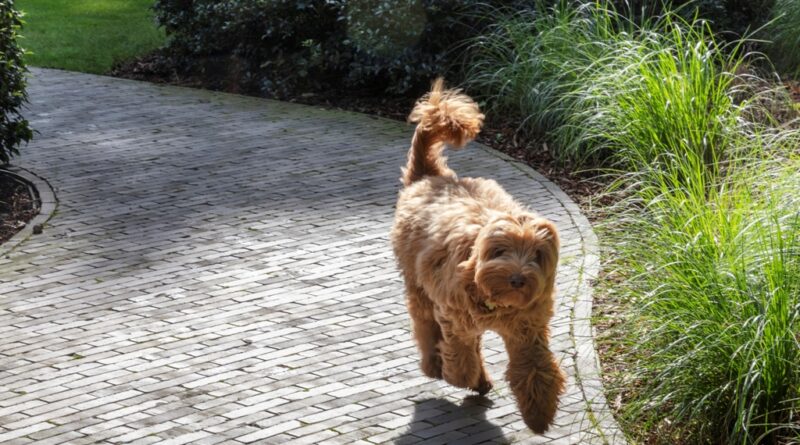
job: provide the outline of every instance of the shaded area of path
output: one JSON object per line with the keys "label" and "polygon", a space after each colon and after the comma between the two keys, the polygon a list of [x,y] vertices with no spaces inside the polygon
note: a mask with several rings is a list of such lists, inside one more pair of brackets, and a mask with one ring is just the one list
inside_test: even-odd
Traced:
{"label": "shaded area of path", "polygon": [[497,387],[484,399],[424,377],[419,370],[399,278],[388,241],[399,174],[413,128],[400,123],[349,113],[230,95],[50,70],[34,70],[29,90],[32,103],[27,117],[40,133],[16,163],[49,180],[58,199],[58,209],[41,235],[35,235],[0,260],[0,444],[167,443],[213,444],[272,443],[619,443],[623,442],[608,414],[598,379],[590,327],[591,297],[587,283],[597,270],[593,233],[575,205],[556,187],[530,169],[475,145],[451,157],[451,166],[462,175],[494,177],[516,197],[557,222],[563,241],[557,314],[553,323],[553,346],[570,378],[555,426],[543,437],[526,430],[502,377],[507,357],[497,336],[487,335],[484,354]]}

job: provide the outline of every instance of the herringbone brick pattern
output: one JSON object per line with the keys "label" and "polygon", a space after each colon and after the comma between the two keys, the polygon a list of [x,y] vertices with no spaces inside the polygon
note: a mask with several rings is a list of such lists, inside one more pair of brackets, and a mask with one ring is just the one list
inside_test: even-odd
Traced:
{"label": "herringbone brick pattern", "polygon": [[498,387],[484,399],[426,378],[419,371],[399,278],[388,241],[399,177],[412,127],[356,114],[228,95],[49,70],[35,70],[29,89],[32,102],[27,115],[39,133],[15,163],[49,180],[59,201],[57,211],[43,231],[0,260],[0,444],[123,443],[140,444],[547,443],[603,442],[603,391],[580,378],[582,361],[593,360],[586,283],[588,228],[566,196],[539,175],[475,145],[452,156],[451,165],[463,175],[494,177],[519,199],[558,222],[564,242],[558,313],[553,325],[553,345],[571,379],[556,426],[543,437],[526,430],[502,378],[506,356],[496,335],[486,338],[486,358]]}

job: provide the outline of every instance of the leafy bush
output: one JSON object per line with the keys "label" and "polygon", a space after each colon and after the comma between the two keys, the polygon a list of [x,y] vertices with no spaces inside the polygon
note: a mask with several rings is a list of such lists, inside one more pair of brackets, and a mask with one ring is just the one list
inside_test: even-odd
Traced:
{"label": "leafy bush", "polygon": [[319,89],[341,84],[353,88],[376,88],[392,92],[404,92],[416,87],[425,87],[431,79],[445,70],[449,50],[481,24],[482,20],[472,12],[479,8],[481,1],[429,0],[311,0],[299,2],[286,0],[157,0],[154,7],[159,21],[170,37],[170,47],[185,63],[212,76],[223,77],[231,73],[214,73],[221,65],[233,66],[236,82],[243,82],[246,89],[278,93],[294,88],[312,88]]}
{"label": "leafy bush", "polygon": [[18,154],[18,146],[23,141],[27,142],[32,138],[32,132],[28,123],[20,114],[20,108],[27,99],[25,91],[25,75],[26,71],[23,59],[24,51],[17,44],[17,33],[22,23],[20,13],[15,9],[13,0],[6,0],[0,3],[0,164],[8,163],[12,156]]}
{"label": "leafy bush", "polygon": [[[516,27],[544,31],[551,23],[530,13],[557,4],[574,3],[563,0],[304,0],[156,0],[154,7],[158,20],[170,37],[169,47],[184,71],[200,74],[206,79],[217,80],[221,88],[227,86],[246,91],[280,94],[299,89],[325,89],[333,86],[400,93],[424,89],[435,75],[447,74],[451,80],[462,74],[450,64],[463,51],[462,40],[481,34],[497,19],[497,8],[518,12]],[[676,4],[685,4],[681,14],[690,18],[697,14],[710,20],[714,29],[741,33],[766,21],[773,0],[678,0]],[[621,11],[626,11],[638,21],[646,21],[662,12],[661,3],[641,0],[613,0]]]}

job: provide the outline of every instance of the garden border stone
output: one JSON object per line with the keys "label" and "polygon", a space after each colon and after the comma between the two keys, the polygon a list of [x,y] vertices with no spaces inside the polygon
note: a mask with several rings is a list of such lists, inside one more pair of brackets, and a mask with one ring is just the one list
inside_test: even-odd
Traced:
{"label": "garden border stone", "polygon": [[39,208],[38,214],[28,222],[25,227],[5,242],[0,245],[0,257],[5,256],[26,240],[33,235],[34,227],[39,226],[44,226],[53,216],[58,206],[58,202],[54,191],[47,180],[24,168],[12,165],[0,167],[0,170],[16,177],[28,184],[29,193]]}

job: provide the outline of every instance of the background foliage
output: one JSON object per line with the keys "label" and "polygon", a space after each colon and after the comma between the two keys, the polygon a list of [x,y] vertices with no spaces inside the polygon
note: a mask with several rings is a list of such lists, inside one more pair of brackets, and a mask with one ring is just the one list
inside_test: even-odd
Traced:
{"label": "background foliage", "polygon": [[772,20],[763,32],[763,39],[769,41],[765,48],[780,72],[800,77],[800,3],[796,0],[775,0],[771,10],[770,16]]}
{"label": "background foliage", "polygon": [[769,20],[770,10],[776,0],[676,0],[669,2],[655,2],[651,0],[614,0],[619,11],[629,10],[640,15],[655,16],[663,13],[668,10],[675,10],[687,20],[691,20],[696,13],[699,18],[709,21],[712,29],[719,33],[727,34],[729,38],[740,37],[762,26]]}
{"label": "background foliage", "polygon": [[[558,0],[466,0],[302,0],[155,0],[156,20],[169,35],[168,50],[180,71],[200,76],[217,88],[281,96],[297,90],[320,90],[332,87],[414,95],[426,87],[434,76],[445,74],[453,81],[462,73],[454,64],[464,52],[463,40],[482,34],[496,19],[498,9],[517,12],[541,10],[562,2]],[[775,0],[677,0],[673,3],[683,17],[691,21],[696,15],[709,21],[711,29],[732,39],[764,25],[769,19]],[[632,16],[636,20],[648,20],[671,8],[666,3],[641,0],[613,0],[613,4],[620,13]]]}
{"label": "background foliage", "polygon": [[[314,0],[300,1],[278,0],[157,0],[154,7],[158,20],[170,38],[169,48],[185,70],[237,82],[246,90],[278,94],[293,88],[324,88],[332,86],[373,89],[396,93],[406,92],[416,87],[427,87],[430,79],[445,72],[452,50],[467,37],[481,29],[487,21],[480,13],[485,2],[445,0]],[[495,2],[522,5],[528,2]]]}
{"label": "background foliage", "polygon": [[0,4],[0,164],[8,163],[11,156],[18,154],[18,146],[23,141],[29,141],[32,136],[32,132],[27,121],[20,114],[20,108],[27,99],[25,91],[25,76],[26,70],[23,60],[24,51],[18,44],[17,39],[19,29],[22,23],[20,14],[15,8],[13,0],[3,0]]}

